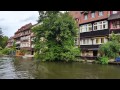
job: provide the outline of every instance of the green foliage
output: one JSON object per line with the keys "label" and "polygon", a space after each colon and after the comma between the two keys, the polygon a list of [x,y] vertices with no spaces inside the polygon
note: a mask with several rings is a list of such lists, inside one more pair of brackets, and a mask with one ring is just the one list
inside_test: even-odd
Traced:
{"label": "green foliage", "polygon": [[120,34],[114,34],[112,31],[112,34],[110,36],[110,41],[116,41],[120,43]]}
{"label": "green foliage", "polygon": [[0,47],[0,50],[2,50],[2,47]]}
{"label": "green foliage", "polygon": [[101,45],[99,49],[99,51],[102,57],[103,55],[104,57],[104,55],[110,58],[114,58],[118,56],[119,56],[120,48],[120,35],[115,35],[113,32],[110,37],[110,41],[109,41],[106,43]]}
{"label": "green foliage", "polygon": [[16,45],[14,40],[12,48],[15,52],[16,48]]}
{"label": "green foliage", "polygon": [[108,61],[109,58],[105,56],[101,57],[99,59],[100,64],[108,64],[109,59]]}
{"label": "green foliage", "polygon": [[105,55],[106,56],[110,58],[114,58],[118,56],[120,51],[120,43],[119,43],[116,41],[110,41],[106,43],[101,45],[99,49],[100,54],[103,56]]}
{"label": "green foliage", "polygon": [[5,48],[0,50],[0,55],[9,55],[11,52],[16,51],[14,49],[10,48]]}
{"label": "green foliage", "polygon": [[41,17],[44,19],[40,20],[42,23],[42,24],[33,28],[33,32],[34,32],[36,37],[34,41],[35,45],[35,49],[36,53],[35,56],[37,59],[41,59],[43,61],[64,61],[75,60],[75,56],[79,54],[80,52],[80,50],[74,46],[74,40],[77,34],[77,28],[76,24],[74,20],[67,12],[63,14],[58,11],[46,11],[44,15],[43,12],[39,12],[40,16]]}
{"label": "green foliage", "polygon": [[11,50],[10,48],[5,48],[1,51],[2,53],[2,54],[6,55],[10,55],[9,54]]}
{"label": "green foliage", "polygon": [[27,50],[23,49],[22,49],[19,51],[23,54],[27,53]]}
{"label": "green foliage", "polygon": [[3,36],[1,37],[0,38],[0,47],[5,48],[7,44],[8,38],[7,36]]}

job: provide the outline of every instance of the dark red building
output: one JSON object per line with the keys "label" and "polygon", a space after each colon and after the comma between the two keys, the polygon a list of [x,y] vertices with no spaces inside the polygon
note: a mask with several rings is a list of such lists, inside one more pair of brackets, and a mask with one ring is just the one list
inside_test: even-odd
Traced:
{"label": "dark red building", "polygon": [[110,11],[110,15],[108,19],[109,21],[109,23],[110,35],[112,32],[116,34],[120,33],[120,11]]}

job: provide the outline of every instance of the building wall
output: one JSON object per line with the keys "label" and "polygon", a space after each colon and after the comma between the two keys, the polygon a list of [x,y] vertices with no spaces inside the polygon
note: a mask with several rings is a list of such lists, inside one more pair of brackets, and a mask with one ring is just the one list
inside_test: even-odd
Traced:
{"label": "building wall", "polygon": [[80,19],[80,11],[69,11],[69,14],[76,20],[77,24],[78,28],[79,27]]}
{"label": "building wall", "polygon": [[92,57],[93,55],[93,51],[82,51],[81,54],[81,56],[85,57],[86,56]]}
{"label": "building wall", "polygon": [[[85,38],[80,40],[80,45],[99,45],[100,44],[106,43],[108,40],[106,37],[94,37],[94,38]],[[96,40],[98,40],[98,44]],[[101,40],[102,39],[102,41]],[[102,42],[103,41],[103,42]]]}
{"label": "building wall", "polygon": [[[31,42],[30,44],[31,40],[30,42],[30,35],[26,36],[21,37],[20,41],[21,39],[20,48],[23,47],[30,47]],[[25,40],[25,41],[24,42],[24,40]]]}
{"label": "building wall", "polygon": [[98,20],[108,18],[109,12],[110,11],[103,11],[103,16],[99,16],[99,11],[95,11],[95,18],[92,18],[91,15],[91,11],[88,11],[88,19],[86,21],[84,18],[85,15],[83,13],[79,15],[81,16],[80,19],[80,23],[78,24],[88,23],[89,22]]}

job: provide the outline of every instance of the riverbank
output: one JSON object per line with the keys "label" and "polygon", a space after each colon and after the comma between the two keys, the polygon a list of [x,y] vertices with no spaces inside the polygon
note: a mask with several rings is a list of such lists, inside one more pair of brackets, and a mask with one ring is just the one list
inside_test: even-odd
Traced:
{"label": "riverbank", "polygon": [[[86,63],[99,64],[100,64],[98,60],[86,60],[88,59],[84,60],[79,58],[71,62],[75,62]],[[33,59],[34,58],[33,55],[31,55],[19,56],[5,55],[0,55],[0,57],[17,57],[15,58],[19,57],[25,59]],[[120,65],[120,62],[115,62],[115,60],[114,59],[110,59],[108,63],[110,65]]]}

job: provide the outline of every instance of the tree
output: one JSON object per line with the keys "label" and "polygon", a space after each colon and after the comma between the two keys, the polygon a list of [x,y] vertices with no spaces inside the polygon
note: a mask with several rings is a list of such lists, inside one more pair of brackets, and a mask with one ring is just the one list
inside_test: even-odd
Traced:
{"label": "tree", "polygon": [[1,47],[4,48],[5,48],[7,44],[8,38],[7,36],[3,36],[1,42]]}
{"label": "tree", "polygon": [[2,28],[0,28],[0,48],[2,45],[2,36],[3,38],[2,32]]}
{"label": "tree", "polygon": [[[35,40],[35,49],[36,53],[35,56],[37,59],[41,59],[43,61],[56,61],[60,60],[64,61],[75,60],[75,56],[79,54],[79,49],[74,46],[74,41],[77,34],[77,28],[76,24],[74,20],[67,12],[63,13],[61,13],[58,11],[49,11],[43,12],[45,13],[39,11],[40,16],[38,21],[42,24],[33,28],[33,32],[34,32],[36,37]],[[41,16],[41,20],[40,18]]]}
{"label": "tree", "polygon": [[109,41],[106,43],[101,45],[99,49],[99,51],[101,55],[102,56],[106,56],[110,58],[114,58],[118,56],[119,56],[120,48],[120,35],[115,35],[113,32],[112,35],[110,37],[110,41]]}

